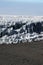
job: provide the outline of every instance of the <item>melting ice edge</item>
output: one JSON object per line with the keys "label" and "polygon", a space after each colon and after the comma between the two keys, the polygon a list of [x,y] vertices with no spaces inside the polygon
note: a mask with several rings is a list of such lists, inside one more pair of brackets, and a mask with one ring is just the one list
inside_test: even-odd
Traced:
{"label": "melting ice edge", "polygon": [[43,40],[43,16],[0,16],[0,44],[6,43],[7,44],[11,43],[10,44],[12,43],[17,44],[15,43],[19,43],[23,42],[21,43],[30,42]]}

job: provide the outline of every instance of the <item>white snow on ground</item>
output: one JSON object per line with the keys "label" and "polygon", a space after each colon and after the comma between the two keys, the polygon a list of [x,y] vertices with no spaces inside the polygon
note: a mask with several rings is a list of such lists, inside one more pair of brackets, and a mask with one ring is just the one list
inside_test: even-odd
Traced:
{"label": "white snow on ground", "polygon": [[[40,40],[43,40],[43,31],[42,30],[40,34],[36,33],[37,32],[29,33],[31,31],[29,30],[30,29],[29,26],[31,23],[35,23],[36,24],[37,22],[40,22],[40,23],[43,22],[43,16],[12,16],[12,15],[6,15],[4,16],[4,15],[1,16],[0,14],[0,44],[6,43],[6,44],[11,44],[11,43],[17,44],[17,43],[21,43],[22,42],[22,43],[25,43],[26,42],[40,41]],[[18,23],[20,23],[20,25],[23,25],[21,27],[19,27],[19,24],[18,27],[17,27],[16,23],[18,24]],[[28,33],[27,33],[26,24],[28,26]],[[43,26],[43,24],[42,25]],[[14,27],[14,29],[13,28]],[[17,22],[18,22],[18,23]],[[16,26],[15,25],[16,25]],[[13,27],[12,27],[13,26]],[[15,27],[14,27],[15,26]],[[19,28],[18,27],[19,27]]]}

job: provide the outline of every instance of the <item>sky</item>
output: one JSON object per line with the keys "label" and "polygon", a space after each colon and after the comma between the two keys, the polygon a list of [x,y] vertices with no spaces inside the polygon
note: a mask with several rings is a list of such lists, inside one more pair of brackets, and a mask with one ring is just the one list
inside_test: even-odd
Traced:
{"label": "sky", "polygon": [[19,2],[43,2],[43,0],[0,0],[1,1],[2,1],[6,2],[4,1],[9,2],[16,2],[14,1]]}
{"label": "sky", "polygon": [[39,16],[43,16],[43,0],[0,0],[0,15],[33,15],[36,16],[34,15]]}

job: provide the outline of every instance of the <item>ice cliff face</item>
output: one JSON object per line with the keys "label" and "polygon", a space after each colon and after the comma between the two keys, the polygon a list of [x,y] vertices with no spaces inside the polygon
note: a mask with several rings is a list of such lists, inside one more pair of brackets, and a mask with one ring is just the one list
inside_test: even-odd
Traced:
{"label": "ice cliff face", "polygon": [[9,44],[10,42],[10,44],[12,43],[17,44],[15,43],[20,43],[23,42],[21,43],[30,42],[43,40],[43,16],[36,16],[38,17],[34,16],[32,17],[30,16],[0,16],[0,44],[4,43]]}

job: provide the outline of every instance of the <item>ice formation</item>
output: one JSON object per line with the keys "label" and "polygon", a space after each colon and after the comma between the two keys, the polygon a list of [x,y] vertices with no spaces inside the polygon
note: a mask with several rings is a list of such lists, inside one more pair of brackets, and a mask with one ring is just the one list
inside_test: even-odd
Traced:
{"label": "ice formation", "polygon": [[30,42],[43,40],[43,16],[0,16],[0,44],[6,43],[7,44],[11,44],[12,43],[17,44],[15,43],[19,43],[23,42],[21,43]]}

